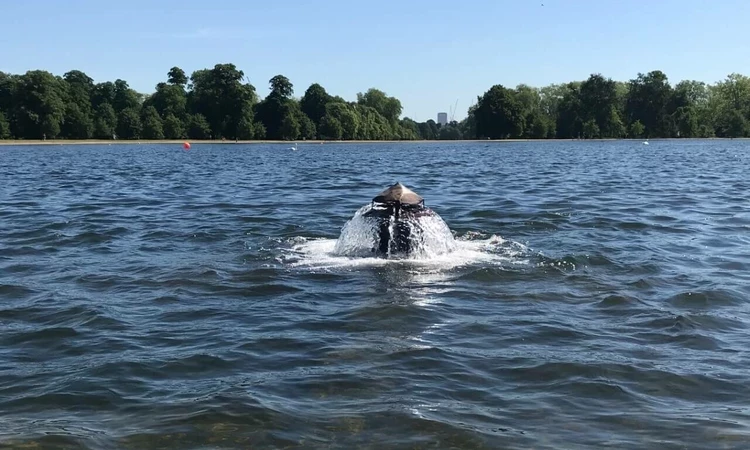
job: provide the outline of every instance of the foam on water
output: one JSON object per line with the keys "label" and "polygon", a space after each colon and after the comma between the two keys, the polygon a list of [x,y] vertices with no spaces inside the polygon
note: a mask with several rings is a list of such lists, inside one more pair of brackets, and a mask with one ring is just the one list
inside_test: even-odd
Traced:
{"label": "foam on water", "polygon": [[[351,269],[392,265],[406,265],[417,269],[443,271],[463,266],[474,265],[490,266],[523,265],[528,264],[528,249],[522,244],[506,240],[499,236],[494,235],[484,239],[476,239],[470,234],[461,238],[452,238],[452,250],[427,257],[421,254],[401,259],[388,259],[371,256],[342,256],[337,250],[338,239],[309,239],[302,237],[295,238],[285,259],[293,267],[317,269]],[[372,255],[368,248],[367,254]]]}
{"label": "foam on water", "polygon": [[[412,231],[409,238],[412,242],[412,259],[421,260],[428,260],[438,256],[450,253],[456,249],[455,240],[449,228],[440,216],[436,214],[423,216],[417,219],[413,218],[401,219],[409,223]],[[376,219],[365,215],[372,210],[372,205],[368,204],[360,208],[354,215],[343,227],[339,238],[333,247],[333,253],[340,256],[357,257],[367,257],[372,255],[372,249],[377,247],[378,223]],[[392,218],[391,228],[395,227],[395,223]],[[393,228],[390,232],[393,236]]]}

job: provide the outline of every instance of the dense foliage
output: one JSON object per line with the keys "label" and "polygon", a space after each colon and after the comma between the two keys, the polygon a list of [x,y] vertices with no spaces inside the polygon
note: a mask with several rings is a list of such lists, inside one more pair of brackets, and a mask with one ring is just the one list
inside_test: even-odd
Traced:
{"label": "dense foliage", "polygon": [[741,137],[750,135],[750,78],[736,73],[713,85],[695,81],[681,81],[672,87],[663,71],[652,71],[625,82],[614,81],[594,73],[586,80],[538,88],[522,84],[514,88],[496,85],[477,98],[464,120],[441,126],[432,120],[420,123],[401,117],[402,106],[399,100],[373,88],[357,95],[356,102],[329,94],[319,83],[311,84],[300,98],[294,97],[294,87],[288,78],[278,75],[269,80],[271,92],[262,101],[241,70],[232,64],[217,64],[213,68],[194,71],[189,77],[181,68],[174,67],[168,71],[166,82],[157,83],[154,93],[146,95],[136,92],[123,80],[98,83],[81,71],[73,70],[60,77],[38,69],[21,75],[0,73],[0,139],[184,139],[243,139],[296,140],[300,139],[367,140],[554,138]]}

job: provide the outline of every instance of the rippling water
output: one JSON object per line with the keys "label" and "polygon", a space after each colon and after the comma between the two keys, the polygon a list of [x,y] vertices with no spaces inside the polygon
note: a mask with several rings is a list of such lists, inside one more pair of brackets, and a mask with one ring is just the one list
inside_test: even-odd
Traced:
{"label": "rippling water", "polygon": [[[750,448],[750,307],[750,141],[653,141],[649,147],[632,142],[361,144],[301,145],[296,153],[281,145],[195,145],[188,152],[175,145],[41,146],[0,147],[0,447],[133,449],[284,448],[577,448]],[[453,254],[426,262],[336,258],[331,252],[343,224],[377,193],[397,180],[414,189],[448,223],[460,246]]]}

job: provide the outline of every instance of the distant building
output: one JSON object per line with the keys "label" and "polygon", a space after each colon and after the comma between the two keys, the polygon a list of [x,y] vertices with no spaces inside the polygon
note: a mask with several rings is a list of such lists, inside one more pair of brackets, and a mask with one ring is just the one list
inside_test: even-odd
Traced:
{"label": "distant building", "polygon": [[448,121],[448,118],[447,113],[443,112],[439,112],[437,116],[437,122],[441,125],[447,125]]}

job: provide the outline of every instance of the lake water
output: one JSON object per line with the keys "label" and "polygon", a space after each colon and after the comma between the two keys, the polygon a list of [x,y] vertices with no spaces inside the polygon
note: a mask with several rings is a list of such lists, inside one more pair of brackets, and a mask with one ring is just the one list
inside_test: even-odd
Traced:
{"label": "lake water", "polygon": [[[40,146],[0,147],[0,448],[183,449],[256,448],[327,448],[596,449],[603,448],[718,449],[750,446],[750,141],[618,142],[300,144],[296,153],[284,145],[195,145],[187,152],[178,145]],[[372,258],[343,259],[330,253],[345,222],[377,193],[398,180],[415,190],[448,223],[459,244],[454,254],[426,261],[388,261]]]}

